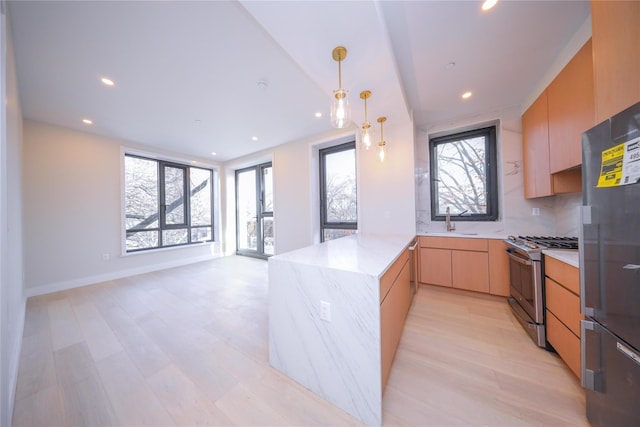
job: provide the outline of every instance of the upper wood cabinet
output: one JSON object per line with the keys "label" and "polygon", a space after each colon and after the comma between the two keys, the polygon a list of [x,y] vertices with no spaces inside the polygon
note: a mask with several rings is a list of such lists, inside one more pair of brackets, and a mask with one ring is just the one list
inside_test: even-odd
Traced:
{"label": "upper wood cabinet", "polygon": [[595,125],[594,117],[592,44],[590,39],[522,116],[523,142],[523,166],[525,199],[581,191],[581,175],[579,167],[581,163],[581,133]]}
{"label": "upper wood cabinet", "polygon": [[591,5],[595,98],[596,124],[640,101],[640,57],[639,53],[640,39],[640,1],[592,1]]}
{"label": "upper wood cabinet", "polygon": [[552,195],[552,181],[549,168],[549,157],[548,104],[547,90],[545,90],[528,109],[522,116],[523,146],[524,193],[526,198],[532,198]]}
{"label": "upper wood cabinet", "polygon": [[547,88],[548,103],[549,159],[549,170],[552,174],[576,167],[581,165],[581,134],[596,124],[595,119],[592,42],[590,39],[578,52]]}

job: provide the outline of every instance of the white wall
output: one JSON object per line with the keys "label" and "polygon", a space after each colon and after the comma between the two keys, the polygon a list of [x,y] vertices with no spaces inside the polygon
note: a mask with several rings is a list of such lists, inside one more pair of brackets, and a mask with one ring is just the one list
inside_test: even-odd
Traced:
{"label": "white wall", "polygon": [[[219,244],[207,244],[126,255],[121,254],[122,235],[121,222],[121,146],[144,150],[142,146],[41,123],[24,120],[24,140],[25,284],[27,295],[45,293],[184,264],[211,258],[219,253]],[[103,260],[103,254],[109,254],[109,260]]]}
{"label": "white wall", "polygon": [[7,426],[11,424],[12,412],[24,324],[25,302],[23,291],[23,240],[22,231],[23,227],[22,216],[22,120],[16,78],[14,56],[8,23],[4,14],[1,16],[0,31],[1,52],[0,83],[2,95],[0,137],[0,264],[0,425]]}
{"label": "white wall", "polygon": [[[235,194],[233,181],[235,170],[267,161],[273,161],[274,193],[274,220],[275,250],[277,254],[314,244],[319,242],[319,194],[318,149],[336,143],[344,142],[354,135],[355,128],[344,131],[337,131],[310,139],[284,144],[268,150],[225,163],[226,193],[224,197],[226,202],[225,237],[225,253],[232,253],[235,249]],[[388,156],[383,164],[378,161],[375,150],[365,151],[357,148],[358,198],[358,228],[360,233],[399,234],[415,234],[415,201],[413,175],[414,165],[414,154],[413,127],[411,122],[386,124],[384,136],[387,142]]]}

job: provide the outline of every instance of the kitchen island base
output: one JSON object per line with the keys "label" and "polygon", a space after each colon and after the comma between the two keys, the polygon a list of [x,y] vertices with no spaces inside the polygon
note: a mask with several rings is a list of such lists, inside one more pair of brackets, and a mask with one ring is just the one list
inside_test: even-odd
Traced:
{"label": "kitchen island base", "polygon": [[[381,425],[383,384],[390,369],[383,369],[384,361],[390,366],[408,309],[410,288],[408,256],[404,256],[412,236],[357,236],[348,237],[269,258],[269,361],[272,366],[320,396],[368,425]],[[388,317],[402,324],[389,327],[382,326],[381,301],[403,314]],[[391,340],[382,338],[382,330],[399,330]],[[392,342],[393,351],[385,350],[387,360],[383,361],[383,342]],[[381,295],[381,283],[386,292]],[[389,286],[389,275],[393,275]]]}

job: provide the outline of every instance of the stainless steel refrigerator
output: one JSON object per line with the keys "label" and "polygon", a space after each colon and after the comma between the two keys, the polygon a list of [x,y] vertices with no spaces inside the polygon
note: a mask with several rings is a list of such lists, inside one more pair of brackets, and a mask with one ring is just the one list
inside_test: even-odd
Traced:
{"label": "stainless steel refrigerator", "polygon": [[581,263],[581,297],[582,311],[585,316],[581,330],[582,383],[586,390],[587,416],[592,426],[640,426],[640,102],[582,134],[582,154],[583,204],[581,211],[580,259]]}

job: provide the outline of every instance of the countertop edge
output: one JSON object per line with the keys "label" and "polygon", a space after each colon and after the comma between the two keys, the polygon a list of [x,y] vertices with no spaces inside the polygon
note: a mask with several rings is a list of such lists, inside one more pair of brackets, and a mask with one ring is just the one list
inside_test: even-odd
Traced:
{"label": "countertop edge", "polygon": [[579,262],[579,254],[578,250],[564,249],[546,249],[541,252],[546,256],[549,256],[574,267],[580,269]]}

